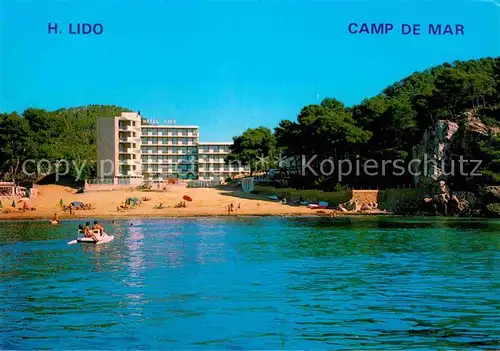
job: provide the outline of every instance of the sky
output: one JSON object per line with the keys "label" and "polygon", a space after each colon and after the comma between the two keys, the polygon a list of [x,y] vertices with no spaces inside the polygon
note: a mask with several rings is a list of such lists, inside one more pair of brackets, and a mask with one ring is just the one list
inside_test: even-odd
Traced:
{"label": "sky", "polygon": [[[349,106],[379,93],[387,86],[414,72],[447,62],[500,55],[500,1],[391,1],[387,0],[359,1],[191,1],[145,0],[141,1],[81,0],[0,0],[1,28],[0,112],[22,111],[32,106],[49,110],[95,104],[114,104],[140,112],[144,117],[161,121],[174,118],[178,125],[200,125],[200,141],[229,141],[247,128],[262,126],[273,128],[283,119],[295,120],[302,107],[320,102],[324,97],[335,97]],[[349,34],[348,25],[352,23],[392,23],[396,28],[387,35]],[[464,36],[435,36],[427,34],[427,25],[432,24],[464,24]],[[101,35],[70,35],[67,30],[69,23],[100,23],[104,29]],[[421,24],[421,36],[403,36],[399,28],[403,23]],[[48,34],[48,22],[56,22],[62,34]]]}

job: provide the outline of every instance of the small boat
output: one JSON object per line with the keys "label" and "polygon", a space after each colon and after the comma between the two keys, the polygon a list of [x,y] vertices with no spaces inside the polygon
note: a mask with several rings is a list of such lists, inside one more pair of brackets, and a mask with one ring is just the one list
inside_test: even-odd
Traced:
{"label": "small boat", "polygon": [[95,241],[93,238],[85,237],[80,237],[76,239],[69,242],[68,241],[68,245],[76,244],[77,243],[89,243],[99,245],[104,244],[110,242],[114,239],[114,236],[107,235],[106,233],[103,233],[99,241]]}

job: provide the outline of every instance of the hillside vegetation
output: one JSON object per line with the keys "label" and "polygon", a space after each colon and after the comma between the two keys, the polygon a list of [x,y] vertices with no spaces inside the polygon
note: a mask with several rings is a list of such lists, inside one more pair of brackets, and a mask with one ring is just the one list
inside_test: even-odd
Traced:
{"label": "hillside vegetation", "polygon": [[[50,112],[42,109],[28,108],[20,115],[15,112],[0,114],[0,179],[6,180],[31,181],[39,179],[44,173],[54,171],[54,164],[59,160],[68,160],[69,165],[68,174],[76,176],[76,168],[83,168],[83,177],[95,176],[97,152],[96,143],[96,122],[98,117],[113,117],[128,109],[115,106],[99,105],[89,105],[89,106],[61,109]],[[22,165],[27,160],[48,160],[37,168],[34,162],[26,162],[26,171],[32,176],[28,176],[22,172]],[[66,172],[66,164],[61,162],[60,169],[61,174]]]}
{"label": "hillside vegetation", "polygon": [[[457,187],[467,187],[479,184],[498,184],[500,180],[500,137],[496,133],[500,124],[500,57],[447,63],[414,73],[384,89],[381,93],[349,108],[335,98],[324,99],[321,103],[303,107],[295,120],[282,120],[273,132],[267,128],[248,129],[241,135],[234,137],[234,144],[229,159],[240,159],[256,170],[268,167],[279,167],[276,156],[281,152],[286,156],[305,155],[307,160],[317,154],[317,161],[331,158],[336,166],[339,160],[351,159],[353,164],[370,159],[378,161],[401,159],[408,163],[412,158],[412,149],[422,140],[423,132],[434,129],[438,121],[445,120],[459,124],[458,136],[451,147],[451,158],[465,156],[469,159],[482,160],[482,176],[473,178],[457,176],[449,180]],[[341,179],[334,173],[330,176],[320,176],[309,174],[293,176],[288,185],[301,188],[312,188],[331,191],[340,183],[356,188],[376,187],[389,188],[413,184],[414,178],[407,172],[401,175],[393,175],[393,170],[389,164],[385,174],[372,175],[352,174]],[[254,155],[268,156],[271,161],[266,165],[251,162]],[[318,162],[312,162],[313,167],[319,168]],[[472,128],[472,120],[477,128]]]}

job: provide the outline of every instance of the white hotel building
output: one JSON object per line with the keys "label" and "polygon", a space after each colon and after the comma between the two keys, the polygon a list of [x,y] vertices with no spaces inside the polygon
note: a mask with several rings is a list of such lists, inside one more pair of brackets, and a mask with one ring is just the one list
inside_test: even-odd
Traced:
{"label": "white hotel building", "polygon": [[165,180],[173,178],[209,180],[222,180],[240,174],[248,172],[248,168],[233,164],[227,164],[224,160],[229,152],[230,142],[199,143],[199,126],[156,125],[150,124],[137,113],[133,112],[124,112],[119,116],[112,118],[99,118],[97,127],[98,167],[97,171],[99,179],[109,179],[118,184],[138,184],[146,180]]}

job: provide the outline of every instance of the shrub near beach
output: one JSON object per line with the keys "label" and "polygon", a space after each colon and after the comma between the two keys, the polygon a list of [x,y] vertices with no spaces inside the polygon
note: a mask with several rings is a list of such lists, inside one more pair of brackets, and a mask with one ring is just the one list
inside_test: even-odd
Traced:
{"label": "shrub near beach", "polygon": [[290,188],[280,188],[261,186],[256,186],[254,192],[256,194],[267,196],[275,195],[281,198],[285,198],[289,201],[296,201],[301,199],[310,202],[326,201],[331,206],[335,206],[348,201],[352,198],[352,192],[348,190],[329,192],[324,192],[320,190],[301,190]]}

